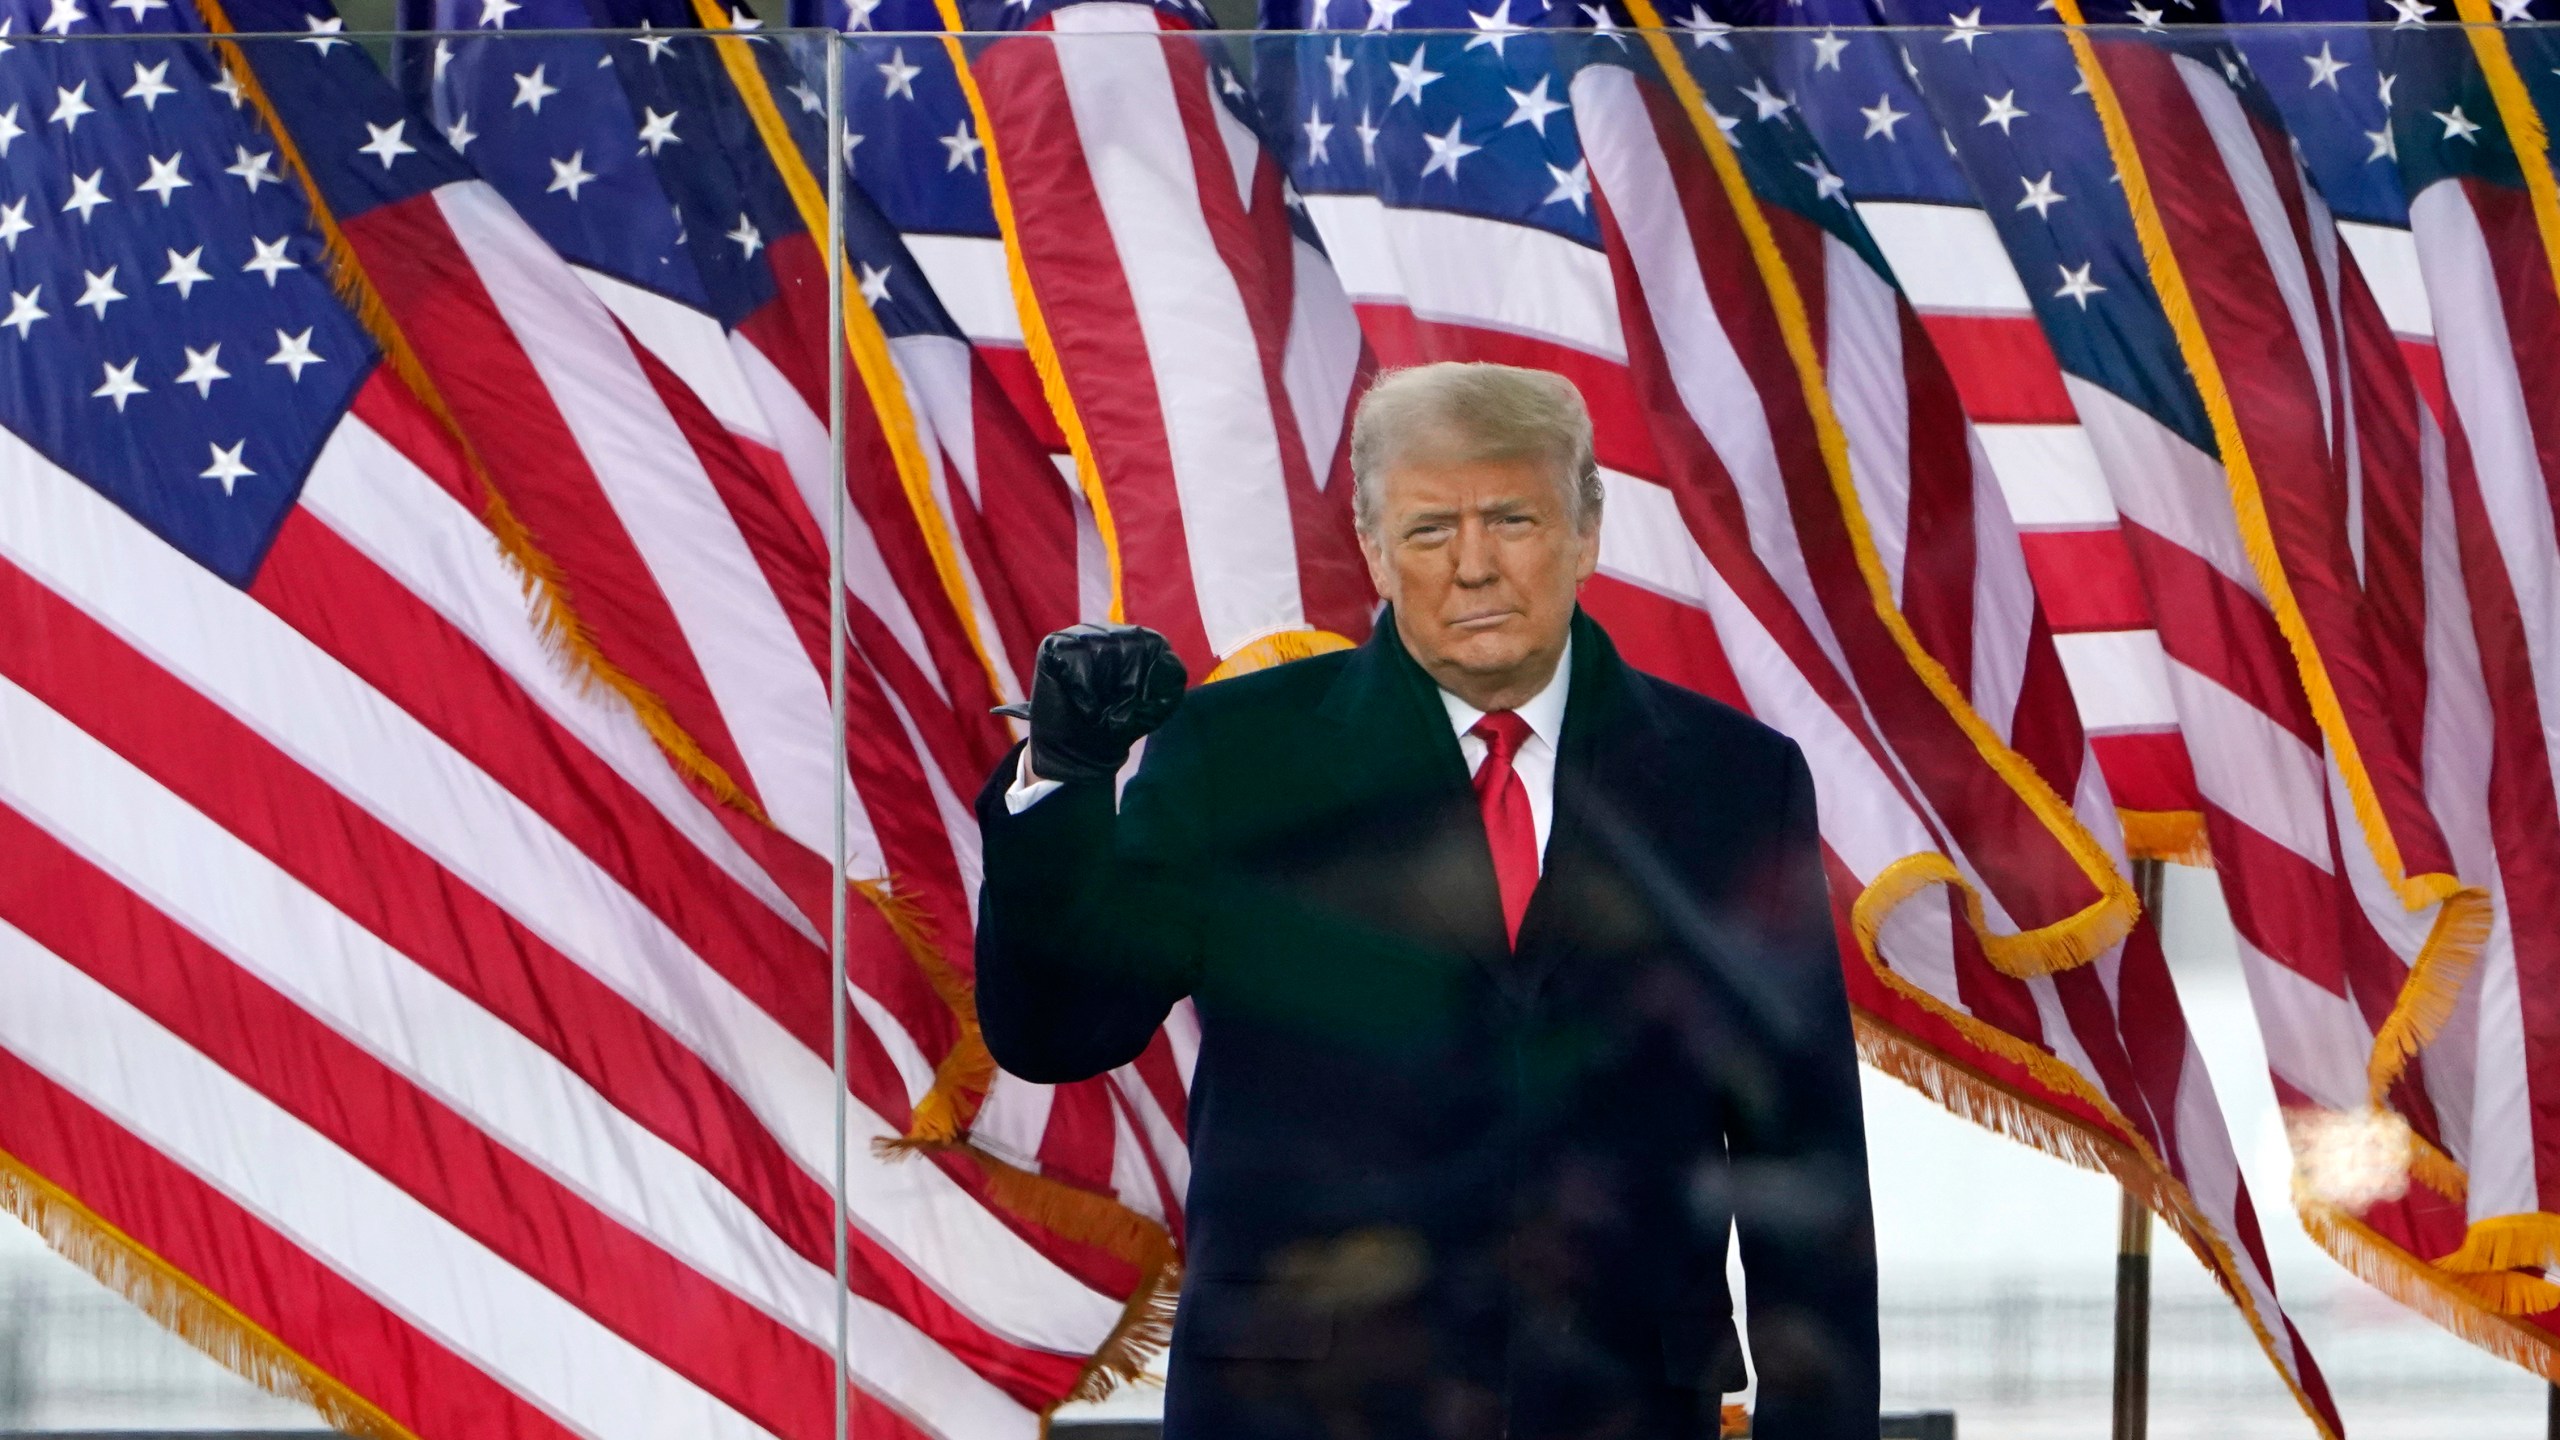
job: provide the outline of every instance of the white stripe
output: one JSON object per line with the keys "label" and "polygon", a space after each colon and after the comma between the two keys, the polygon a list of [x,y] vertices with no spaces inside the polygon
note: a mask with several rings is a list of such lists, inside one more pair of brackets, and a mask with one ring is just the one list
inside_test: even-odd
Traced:
{"label": "white stripe", "polygon": [[2034,309],[1989,216],[1976,207],[1906,202],[1860,202],[1856,208],[1903,290],[1920,313],[2033,316]]}
{"label": "white stripe", "polygon": [[[1166,52],[1155,43],[1056,44],[1052,50],[1151,366],[1153,388],[1179,501],[1199,619],[1214,652],[1224,655],[1260,636],[1305,625],[1292,521],[1268,386],[1243,296],[1210,231]],[[1052,24],[1060,34],[1156,33],[1153,11],[1121,0],[1099,0],[1057,11]]]}
{"label": "white stripe", "polygon": [[[730,1083],[809,1174],[832,1172],[832,1076],[825,1058],[800,1044],[516,797],[241,591],[181,557],[8,432],[0,432],[0,553],[256,731],[480,891],[700,1055]],[[857,1219],[990,1328],[1051,1349],[1090,1350],[1117,1320],[1117,1306],[1059,1271],[931,1165],[855,1166]],[[858,1156],[895,1129],[857,1104],[848,1141]]]}
{"label": "white stripe", "polygon": [[1113,1195],[1126,1207],[1161,1223],[1166,1219],[1162,1197],[1138,1135],[1125,1108],[1114,1102],[1110,1111],[1112,1126],[1112,1162],[1110,1184]]}
{"label": "white stripe", "polygon": [[[2415,406],[2419,424],[2423,506],[2421,514],[2427,685],[2420,763],[2430,810],[2443,829],[2459,875],[2486,884],[2491,891],[2492,927],[2477,966],[2513,965],[2513,942],[2488,803],[2492,773],[2494,719],[2477,642],[2450,488],[2445,436],[2429,406]],[[2423,1075],[2449,1152],[2469,1168],[2478,1153],[2473,1122],[2482,1040],[2479,1031],[2480,984],[2466,985],[2453,1014],[2429,1045]],[[2494,1139],[2503,1147],[2531,1146],[2528,1119],[2519,1114],[2495,1117]]]}
{"label": "white stripe", "polygon": [[2257,708],[2216,681],[2171,658],[2166,667],[2202,800],[2289,850],[2325,874],[2334,874],[2329,854],[2328,811],[2321,756]]}
{"label": "white stripe", "polygon": [[1601,531],[1601,567],[1608,573],[1698,608],[1706,608],[1716,585],[1711,564],[1689,532],[1672,492],[1661,484],[1603,467],[1601,471],[1607,499]]}
{"label": "white stripe", "polygon": [[2363,1109],[2369,1095],[2366,1062],[2374,1037],[2352,1002],[2257,950],[2243,932],[2236,941],[2252,1002],[2267,1047],[2270,1069],[2284,1082],[2324,1108],[2348,1110]]}
{"label": "white stripe", "polygon": [[1312,247],[1293,238],[1291,247],[1293,270],[1290,325],[1283,353],[1283,378],[1313,481],[1320,490],[1328,485],[1349,417],[1352,394],[1362,356],[1363,339],[1356,316],[1328,259]]}
{"label": "white stripe", "polygon": [[1904,602],[1905,553],[1909,537],[1912,482],[1910,449],[1911,403],[1904,363],[1896,293],[1856,251],[1826,233],[1823,238],[1827,329],[1826,380],[1845,439],[1856,494],[1897,606]]}
{"label": "white stripe", "polygon": [[2166,660],[2156,630],[2057,633],[2052,641],[2076,699],[2084,728],[2091,733],[2144,732],[2175,729],[2179,719],[2168,686]]}
{"label": "white stripe", "polygon": [[2402,337],[2434,339],[2435,325],[2414,235],[2410,229],[2340,219],[2336,225],[2393,333]]}
{"label": "white stripe", "polygon": [[568,267],[642,346],[680,379],[727,430],[753,439],[770,448],[779,444],[758,398],[729,359],[729,338],[720,323],[708,314],[584,265]]}
{"label": "white stripe", "polygon": [[2190,1038],[2183,1051],[2174,1114],[2177,1149],[2167,1159],[2186,1186],[2197,1208],[2226,1243],[2232,1259],[2232,1277],[2245,1290],[2253,1308],[2274,1343],[2274,1359],[2288,1374],[2298,1377],[2301,1367],[2272,1278],[2240,1242],[2238,1208],[2244,1185],[2225,1120],[2218,1107],[2208,1071],[2199,1049]]}
{"label": "white stripe", "polygon": [[821,853],[831,853],[833,770],[827,697],[823,682],[691,444],[658,397],[609,315],[490,187],[475,181],[447,185],[433,193],[448,226],[567,425],[591,473],[665,598],[743,759],[759,797],[778,829]]}
{"label": "white stripe", "polygon": [[2261,603],[2265,598],[2232,517],[2227,479],[2219,462],[2174,433],[2131,402],[2099,386],[2067,374],[2064,381],[2123,518],[2192,553]]}
{"label": "white stripe", "polygon": [[[1599,250],[1539,228],[1446,211],[1388,206],[1371,194],[1308,194],[1303,199],[1346,292],[1358,303],[1403,307],[1421,319],[1537,338],[1623,363],[1627,356],[1608,259]],[[1449,257],[1464,255],[1467,263],[1453,264]]]}
{"label": "white stripe", "polygon": [[916,233],[903,233],[902,239],[953,323],[975,344],[997,344],[1018,348],[1025,344],[1003,240],[993,237]]}
{"label": "white stripe", "polygon": [[1972,472],[1970,492],[1974,528],[1972,673],[1969,694],[1976,709],[2007,743],[2012,738],[2036,616],[2036,595],[2017,531],[2009,516],[1986,450],[1980,445],[1978,431],[1967,425],[1968,459]]}
{"label": "white stripe", "polygon": [[[1152,1090],[1134,1066],[1124,1066],[1111,1073],[1111,1081],[1141,1123],[1145,1143],[1159,1165],[1164,1168],[1171,1193],[1178,1198],[1187,1192],[1189,1177],[1188,1146]],[[1162,1205],[1151,1196],[1151,1215],[1160,1210]]]}
{"label": "white stripe", "polygon": [[595,1437],[664,1436],[760,1437],[766,1432],[485,1248],[12,926],[0,923],[0,985],[12,998],[0,1011],[0,1044],[205,1182],[400,1317],[577,1433]]}
{"label": "white stripe", "polygon": [[2088,434],[2077,424],[1978,424],[1975,430],[2018,528],[2029,530],[2062,530],[2115,529],[2119,516]]}
{"label": "white stripe", "polygon": [[[958,514],[951,484],[955,472],[972,508],[984,512],[976,443],[978,373],[967,342],[943,335],[920,333],[890,339],[889,347],[898,376],[905,387],[934,490],[972,608],[973,627],[1005,700],[1022,699],[1029,693],[1014,670],[987,598],[981,570],[1002,557],[974,555],[952,518]],[[939,694],[944,689],[938,660],[923,649],[909,650]],[[860,584],[861,555],[848,553],[849,578]],[[887,589],[903,603],[904,589],[890,582]],[[886,561],[880,561],[879,578],[887,580]],[[860,543],[869,545],[868,526],[857,526],[865,532]]]}
{"label": "white stripe", "polygon": [[2227,80],[2217,71],[2182,56],[2176,62],[2178,72],[2196,106],[2255,235],[2259,250],[2293,326],[2295,344],[2317,387],[2324,436],[2334,446],[2332,396],[2335,383],[2314,297],[2314,282],[2307,269],[2275,177],[2269,169],[2250,122]]}
{"label": "white stripe", "polygon": [[1055,1097],[1055,1086],[1028,1081],[999,1070],[970,1126],[970,1140],[1018,1167],[1035,1168]]}
{"label": "white stripe", "polygon": [[1877,949],[1897,974],[1925,991],[1940,1004],[1960,1014],[1972,1013],[1962,998],[1960,982],[1954,967],[1955,897],[1946,887],[1933,885],[1895,908],[1878,928]]}
{"label": "white stripe", "polygon": [[[577,1196],[816,1346],[833,1344],[833,1274],[794,1252],[714,1174],[629,1117],[538,1045],[399,953],[14,683],[0,678],[0,798],[254,976]],[[856,1296],[854,1324],[878,1350],[863,1349],[860,1365],[891,1398],[953,1435],[975,1435],[989,1422],[1024,1429],[1021,1408],[891,1312]],[[898,1354],[901,1368],[880,1369],[882,1354]]]}
{"label": "white stripe", "polygon": [[[521,689],[628,783],[717,868],[798,930],[815,947],[826,940],[670,768],[662,753],[627,709],[585,692],[566,676],[528,620],[519,578],[479,520],[379,434],[350,416],[333,433],[306,477],[300,505],[480,648]],[[855,846],[877,843],[858,833]]]}

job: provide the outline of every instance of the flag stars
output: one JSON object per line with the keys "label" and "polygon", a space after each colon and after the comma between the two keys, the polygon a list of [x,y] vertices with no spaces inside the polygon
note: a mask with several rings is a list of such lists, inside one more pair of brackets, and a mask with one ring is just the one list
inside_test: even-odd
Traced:
{"label": "flag stars", "polygon": [[2015,120],[2026,117],[2028,113],[2014,103],[2015,90],[2013,89],[1995,97],[1985,95],[1986,111],[1977,126],[1999,125],[2005,136],[2009,135]]}
{"label": "flag stars", "polygon": [[1977,5],[1971,11],[1960,15],[1952,14],[1948,17],[1950,32],[1942,37],[1942,43],[1962,43],[1970,54],[1975,43],[1985,36],[1981,18],[1983,6]]}
{"label": "flag stars", "polygon": [[2136,2],[2128,7],[2128,13],[2141,29],[2156,31],[2164,28],[2165,10],[2150,9]]}
{"label": "flag stars", "polygon": [[2396,74],[2386,72],[2377,74],[2377,102],[2387,111],[2394,104],[2393,93],[2396,82]]}
{"label": "flag stars", "polygon": [[1553,115],[1570,108],[1567,103],[1552,98],[1549,93],[1551,77],[1542,75],[1530,90],[1505,89],[1516,107],[1504,124],[1504,128],[1527,124],[1543,139],[1545,122]]}
{"label": "flag stars", "polygon": [[183,345],[187,360],[186,366],[175,378],[174,383],[181,385],[195,385],[201,398],[209,400],[210,390],[215,382],[232,377],[229,372],[221,367],[218,360],[221,343],[217,341],[201,351]]}
{"label": "flag stars", "polygon": [[2041,220],[2049,220],[2048,212],[2052,206],[2063,202],[2068,198],[2057,190],[2053,182],[2053,173],[2049,170],[2041,176],[2032,180],[2020,177],[2024,192],[2022,199],[2012,208],[2019,210],[2033,209]]}
{"label": "flag stars", "polygon": [[15,328],[22,342],[26,339],[34,324],[51,316],[40,306],[41,284],[25,292],[11,292],[11,307],[6,316],[0,318],[0,328]]}
{"label": "flag stars", "polygon": [[237,480],[255,476],[257,472],[246,466],[242,458],[246,443],[245,439],[227,448],[209,442],[211,462],[199,477],[220,481],[226,496],[234,494]]}
{"label": "flag stars", "polygon": [[1407,62],[1390,61],[1389,68],[1395,77],[1395,84],[1389,103],[1391,110],[1394,104],[1410,99],[1419,109],[1426,86],[1444,77],[1442,73],[1429,70],[1424,59],[1424,47],[1418,44]]}
{"label": "flag stars", "polygon": [[211,89],[224,96],[236,111],[245,105],[245,92],[237,76],[225,67],[220,78],[211,85]]}
{"label": "flag stars", "polygon": [[183,255],[172,248],[167,249],[168,268],[157,284],[178,287],[182,300],[190,298],[194,285],[207,282],[212,278],[201,263],[204,247],[200,245]]}
{"label": "flag stars", "polygon": [[1541,203],[1547,205],[1562,203],[1571,203],[1578,213],[1587,213],[1592,187],[1588,172],[1587,160],[1580,160],[1569,171],[1548,162],[1547,166],[1554,186]]}
{"label": "flag stars", "polygon": [[1367,0],[1369,11],[1364,28],[1373,31],[1392,29],[1397,14],[1410,5],[1411,0]]}
{"label": "flag stars", "polygon": [[84,177],[74,176],[72,193],[60,208],[61,212],[77,211],[84,225],[89,222],[93,211],[100,206],[112,203],[103,191],[103,170],[99,169]]}
{"label": "flag stars", "polygon": [[272,241],[253,239],[253,258],[243,266],[244,273],[262,274],[271,290],[276,286],[280,272],[302,268],[299,262],[286,256],[285,251],[291,239],[290,235],[278,237]]}
{"label": "flag stars", "polygon": [[913,80],[922,73],[921,67],[905,62],[901,47],[893,50],[891,61],[877,65],[875,69],[883,76],[885,82],[883,99],[902,97],[914,101]]}
{"label": "flag stars", "polygon": [[112,304],[129,298],[115,284],[119,266],[110,266],[104,273],[83,271],[84,288],[82,293],[74,303],[78,308],[91,308],[96,318],[103,321],[107,308]]}
{"label": "flag stars", "polygon": [[140,100],[148,112],[155,112],[158,99],[177,93],[176,88],[165,82],[170,62],[163,61],[156,65],[146,66],[136,62],[133,66],[133,83],[121,93],[124,98]]}
{"label": "flag stars", "polygon": [[2334,93],[2338,89],[2337,74],[2350,67],[2350,63],[2334,58],[2331,44],[2324,40],[2318,54],[2302,57],[2310,70],[2308,88],[2330,88]]}
{"label": "flag stars", "polygon": [[539,116],[544,101],[560,93],[559,88],[547,82],[547,64],[539,64],[530,72],[512,74],[515,91],[510,108],[528,108]]}
{"label": "flag stars", "polygon": [[405,118],[393,121],[389,126],[379,126],[365,121],[365,127],[370,137],[369,143],[358,148],[358,153],[374,156],[379,159],[384,170],[389,170],[397,158],[415,153],[415,147],[403,139],[406,122]]}
{"label": "flag stars", "polygon": [[2386,118],[2386,122],[2381,129],[2361,132],[2372,146],[2365,163],[2369,164],[2387,160],[2397,161],[2396,133]]}
{"label": "flag stars", "polygon": [[2084,312],[2092,296],[2105,292],[2107,288],[2090,277],[2095,262],[2086,262],[2076,269],[2058,265],[2063,281],[2061,287],[2054,292],[2054,298],[2074,300]]}
{"label": "flag stars", "polygon": [[876,308],[890,301],[889,284],[892,272],[890,267],[885,265],[876,266],[862,261],[859,265],[858,287],[867,305]]}
{"label": "flag stars", "polygon": [[475,140],[480,138],[477,132],[470,128],[468,111],[457,114],[453,123],[443,131],[446,141],[457,154],[464,154]]}
{"label": "flag stars", "polygon": [[1849,204],[1845,197],[1846,180],[1830,170],[1823,158],[1817,156],[1812,162],[1796,162],[1795,168],[1810,176],[1815,185],[1817,201],[1836,201],[1845,207]]}
{"label": "flag stars", "polygon": [[13,254],[19,237],[36,227],[25,217],[29,200],[23,197],[16,201],[0,207],[0,242]]}
{"label": "flag stars", "polygon": [[1309,118],[1299,126],[1307,137],[1307,163],[1312,165],[1329,163],[1329,137],[1338,126],[1323,120],[1320,108],[1311,107]]}
{"label": "flag stars", "polygon": [[663,34],[655,33],[655,26],[645,18],[638,27],[641,32],[632,38],[632,42],[641,46],[649,63],[654,64],[662,58],[672,45],[671,38]]}
{"label": "flag stars", "polygon": [[847,17],[844,28],[848,30],[869,30],[872,25],[872,16],[885,0],[849,0]]}
{"label": "flag stars", "polygon": [[1446,173],[1454,183],[1459,179],[1459,163],[1468,155],[1478,152],[1483,147],[1465,142],[1461,137],[1463,119],[1454,119],[1446,135],[1434,135],[1425,130],[1422,138],[1429,153],[1419,178],[1426,179],[1434,173]]}
{"label": "flag stars", "polygon": [[12,103],[4,110],[0,110],[0,158],[5,158],[12,144],[26,133],[19,119],[20,104]]}
{"label": "flag stars", "polygon": [[1839,36],[1834,28],[1827,28],[1811,42],[1814,55],[1813,69],[1839,71],[1841,58],[1850,43],[1847,39]]}
{"label": "flag stars", "polygon": [[277,351],[265,361],[270,365],[287,367],[291,380],[298,382],[303,369],[311,365],[325,363],[312,347],[312,338],[315,327],[306,327],[299,335],[289,335],[280,328],[275,331]]}
{"label": "flag stars", "polygon": [[952,135],[937,137],[946,151],[946,174],[965,167],[972,175],[980,172],[980,155],[984,148],[983,141],[974,134],[968,119],[962,118]]}
{"label": "flag stars", "polygon": [[48,121],[64,125],[67,133],[75,133],[78,120],[96,112],[94,107],[85,100],[87,82],[83,81],[76,86],[68,88],[56,87],[57,104]]}
{"label": "flag stars", "polygon": [[644,118],[638,132],[638,142],[644,152],[653,156],[657,154],[667,145],[681,142],[674,129],[674,124],[681,112],[674,111],[661,115],[652,108],[644,107]]}
{"label": "flag stars", "polygon": [[583,149],[579,148],[564,159],[549,159],[553,179],[546,188],[545,194],[565,192],[572,204],[580,200],[580,191],[585,184],[593,182],[598,176],[583,167]]}
{"label": "flag stars", "polygon": [[759,249],[763,248],[765,241],[749,216],[742,213],[738,225],[723,237],[741,246],[742,259],[751,259]]}
{"label": "flag stars", "polygon": [[1693,49],[1705,48],[1710,45],[1730,53],[1732,47],[1729,36],[1733,27],[1709,14],[1701,5],[1694,4],[1686,16],[1674,17],[1674,25],[1688,32]]}
{"label": "flag stars", "polygon": [[2500,23],[2513,23],[2531,19],[2531,0],[2494,0]]}
{"label": "flag stars", "polygon": [[133,396],[148,393],[149,387],[139,383],[136,377],[139,361],[138,356],[119,366],[112,363],[103,363],[103,382],[92,393],[93,397],[111,400],[120,416],[124,412],[126,405]]}
{"label": "flag stars", "polygon": [[823,99],[810,87],[804,83],[796,83],[788,88],[788,92],[802,107],[804,113],[813,114],[821,113],[824,108]]}
{"label": "flag stars", "polygon": [[192,182],[181,174],[183,152],[174,152],[165,158],[146,157],[150,172],[148,178],[135,187],[138,192],[157,195],[164,208],[170,204],[175,190],[182,188],[192,188]]}
{"label": "flag stars", "polygon": [[39,27],[46,32],[58,35],[66,35],[74,25],[87,22],[90,18],[76,0],[51,0],[47,17]]}
{"label": "flag stars", "polygon": [[109,8],[126,11],[134,24],[140,25],[151,10],[167,9],[167,0],[110,0]]}
{"label": "flag stars", "polygon": [[503,29],[508,16],[524,7],[515,0],[484,0],[478,22],[480,27]]}
{"label": "flag stars", "polygon": [[1347,80],[1356,62],[1344,53],[1341,40],[1336,39],[1323,61],[1329,74],[1331,93],[1335,98],[1347,97]]}
{"label": "flag stars", "polygon": [[2475,137],[2482,128],[2480,124],[2467,118],[2461,105],[2457,104],[2449,110],[2430,112],[2433,117],[2443,124],[2444,129],[2440,139],[2446,141],[2458,139],[2474,145],[2478,143]]}
{"label": "flag stars", "polygon": [[263,183],[281,184],[281,177],[272,169],[274,156],[272,151],[259,152],[254,155],[243,146],[235,146],[235,164],[225,168],[224,173],[241,178],[253,195]]}
{"label": "flag stars", "polygon": [[1465,48],[1471,50],[1481,47],[1491,47],[1500,58],[1508,39],[1530,28],[1510,19],[1511,0],[1501,0],[1491,11],[1483,13],[1469,12],[1469,18],[1479,33],[1467,40]]}
{"label": "flag stars", "polygon": [[1360,120],[1353,128],[1356,137],[1361,141],[1364,163],[1373,169],[1376,164],[1375,147],[1383,128],[1372,123],[1371,115],[1364,104]]}
{"label": "flag stars", "polygon": [[1792,103],[1789,98],[1769,88],[1765,78],[1755,78],[1754,83],[1741,92],[1744,97],[1752,102],[1756,119],[1765,122],[1782,116]]}
{"label": "flag stars", "polygon": [[2394,29],[2425,25],[2435,8],[2421,0],[2390,0],[2390,7],[2395,17]]}
{"label": "flag stars", "polygon": [[1861,108],[1859,112],[1867,121],[1862,139],[1886,138],[1889,142],[1898,142],[1896,127],[1900,121],[1909,118],[1909,113],[1894,109],[1889,92],[1881,95],[1875,106]]}
{"label": "flag stars", "polygon": [[344,18],[335,15],[324,18],[319,16],[306,16],[306,23],[309,34],[300,42],[315,48],[324,56],[334,47],[345,46],[351,43],[339,37],[344,29]]}

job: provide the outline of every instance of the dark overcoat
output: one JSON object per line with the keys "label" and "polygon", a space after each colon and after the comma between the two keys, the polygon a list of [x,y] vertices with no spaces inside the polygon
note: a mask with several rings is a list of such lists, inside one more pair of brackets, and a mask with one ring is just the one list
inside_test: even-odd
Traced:
{"label": "dark overcoat", "polygon": [[1196,1002],[1201,1039],[1191,1097],[1187,1266],[1170,1355],[1167,1440],[1703,1440],[1746,1374],[1725,1275],[1729,1233],[1740,1232],[1761,1440],[1872,1440],[1877,1432],[1877,1348],[1872,1231],[1854,1051],[1807,770],[1794,743],[1722,704],[1630,668],[1589,618],[1577,615],[1546,868],[1512,948],[1466,763],[1433,683],[1399,644],[1391,614],[1366,645],[1195,689],[1155,737],[1117,806],[1109,783],[1071,783],[1015,816],[1004,803],[1016,760],[1007,758],[977,804],[986,844],[976,978],[985,1036],[1003,1066],[1032,1081],[1071,1082],[1131,1061],[1181,997]]}

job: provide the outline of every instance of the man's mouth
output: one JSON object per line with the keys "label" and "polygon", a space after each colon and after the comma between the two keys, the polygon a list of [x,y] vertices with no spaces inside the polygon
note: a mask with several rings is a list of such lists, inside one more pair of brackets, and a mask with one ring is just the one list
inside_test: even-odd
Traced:
{"label": "man's mouth", "polygon": [[1480,631],[1490,629],[1513,617],[1517,612],[1512,609],[1505,609],[1481,612],[1460,617],[1451,622],[1451,628],[1463,631]]}

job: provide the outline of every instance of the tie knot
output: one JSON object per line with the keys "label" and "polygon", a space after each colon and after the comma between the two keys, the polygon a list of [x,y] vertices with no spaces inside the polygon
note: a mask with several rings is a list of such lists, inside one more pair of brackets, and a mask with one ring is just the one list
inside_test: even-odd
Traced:
{"label": "tie knot", "polygon": [[1490,752],[1490,758],[1507,764],[1532,733],[1529,723],[1515,711],[1485,713],[1472,727],[1469,733],[1485,742]]}

